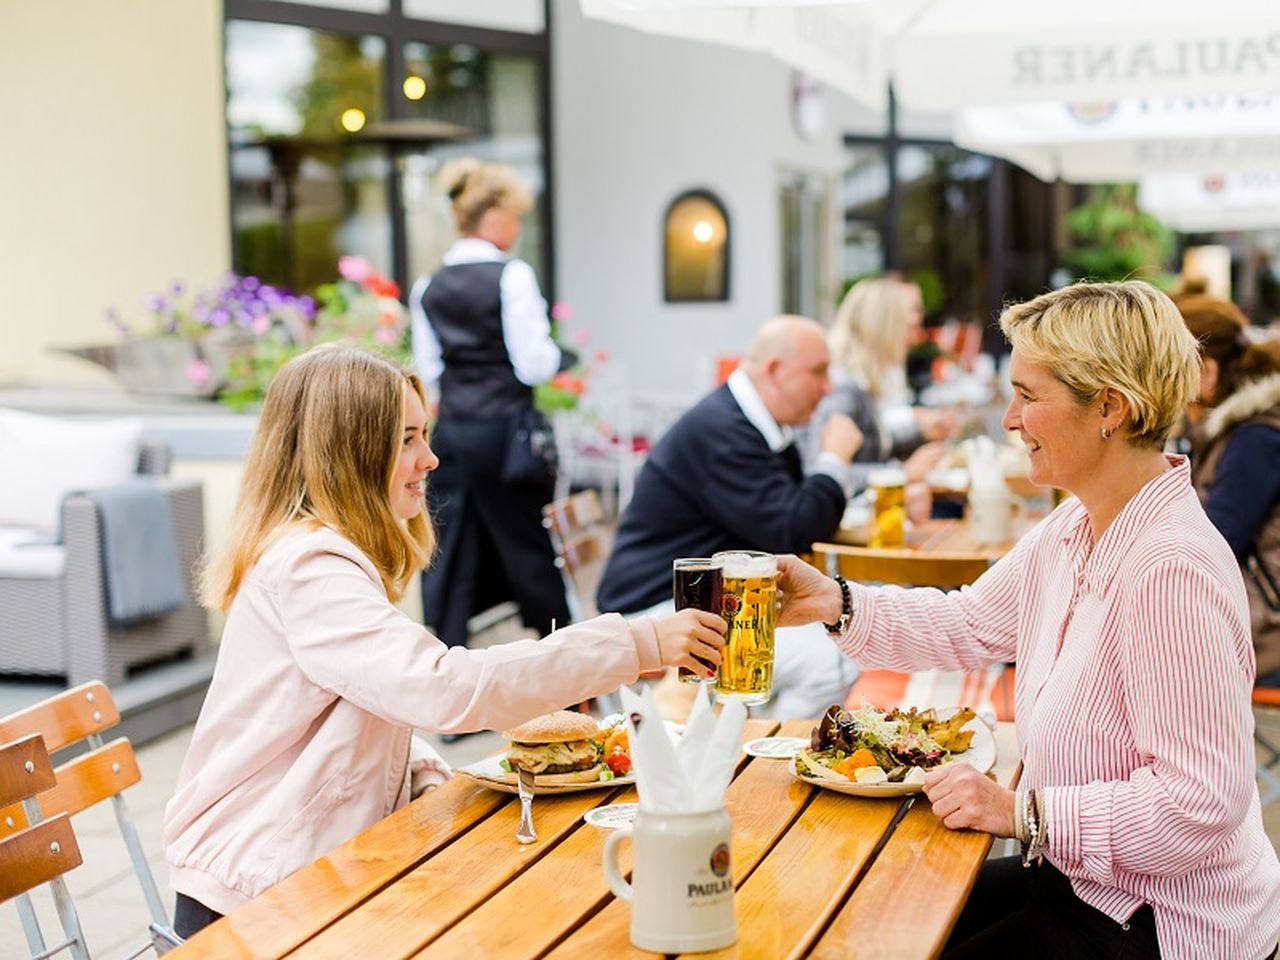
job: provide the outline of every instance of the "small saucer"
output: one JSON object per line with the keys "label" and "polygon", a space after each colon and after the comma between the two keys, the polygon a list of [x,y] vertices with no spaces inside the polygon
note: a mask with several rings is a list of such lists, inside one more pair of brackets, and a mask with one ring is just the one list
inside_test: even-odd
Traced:
{"label": "small saucer", "polygon": [[633,824],[638,804],[633,802],[608,805],[591,809],[584,814],[583,818],[586,823],[602,829],[615,829]]}
{"label": "small saucer", "polygon": [[794,756],[800,750],[809,747],[809,740],[804,738],[775,736],[755,739],[748,742],[744,745],[743,749],[746,754],[757,758],[788,760]]}

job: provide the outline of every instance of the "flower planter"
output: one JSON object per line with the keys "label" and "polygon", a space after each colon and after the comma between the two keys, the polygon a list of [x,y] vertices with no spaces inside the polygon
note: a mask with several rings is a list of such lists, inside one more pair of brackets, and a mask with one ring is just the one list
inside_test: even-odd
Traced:
{"label": "flower planter", "polygon": [[[166,397],[210,398],[227,382],[228,367],[232,357],[252,348],[252,338],[205,339],[196,341],[175,337],[156,337],[80,347],[55,348],[60,352],[83,358],[107,368],[127,391],[142,395]],[[200,364],[207,364],[207,374],[202,380],[191,375],[201,369]]]}

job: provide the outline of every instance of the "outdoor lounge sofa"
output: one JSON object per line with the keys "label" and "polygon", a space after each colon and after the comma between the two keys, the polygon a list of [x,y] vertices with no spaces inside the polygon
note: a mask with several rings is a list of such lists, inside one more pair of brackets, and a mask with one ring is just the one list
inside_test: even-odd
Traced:
{"label": "outdoor lounge sofa", "polygon": [[95,680],[118,684],[134,666],[185,651],[195,652],[207,642],[207,613],[195,600],[193,573],[203,538],[203,492],[200,483],[168,478],[168,451],[164,446],[143,445],[138,462],[138,473],[162,488],[169,503],[185,600],[179,609],[122,625],[112,624],[108,618],[100,522],[95,501],[83,493],[69,493],[61,500],[62,542],[42,544],[35,532],[12,526],[0,527],[0,674],[63,676],[69,686]]}

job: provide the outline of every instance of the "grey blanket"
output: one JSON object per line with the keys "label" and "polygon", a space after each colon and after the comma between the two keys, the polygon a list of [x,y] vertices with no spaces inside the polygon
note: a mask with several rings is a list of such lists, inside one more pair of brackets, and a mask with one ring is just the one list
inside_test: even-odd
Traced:
{"label": "grey blanket", "polygon": [[169,612],[182,606],[185,601],[184,579],[181,572],[168,499],[163,489],[152,480],[140,479],[84,492],[96,504],[100,520],[103,564],[108,616],[113,623],[123,624]]}

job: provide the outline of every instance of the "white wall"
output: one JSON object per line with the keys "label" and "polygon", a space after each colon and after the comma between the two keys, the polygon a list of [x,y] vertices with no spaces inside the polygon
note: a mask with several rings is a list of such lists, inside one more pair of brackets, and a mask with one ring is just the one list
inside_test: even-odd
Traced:
{"label": "white wall", "polygon": [[[574,306],[575,321],[589,326],[616,363],[625,363],[633,393],[696,397],[710,387],[715,355],[740,353],[756,327],[781,307],[781,263],[778,212],[779,172],[784,166],[831,176],[830,258],[834,264],[840,243],[838,190],[843,159],[842,136],[848,132],[878,133],[884,123],[828,89],[826,130],[816,142],[802,141],[790,123],[791,72],[767,56],[694,42],[655,36],[583,18],[576,0],[553,0],[551,9],[557,295]],[[694,186],[710,189],[726,204],[731,230],[730,301],[720,304],[665,304],[662,299],[662,219],[669,202]]]}
{"label": "white wall", "polygon": [[110,377],[87,363],[50,354],[47,347],[107,341],[113,337],[103,311],[113,305],[147,328],[140,301],[176,279],[206,286],[230,266],[220,0],[1,0],[0,5],[0,89],[6,90],[4,120],[0,128],[0,288],[5,294],[0,315],[0,383],[107,382]]}

